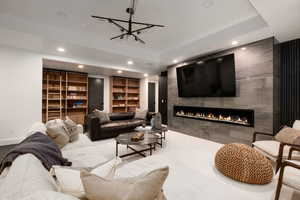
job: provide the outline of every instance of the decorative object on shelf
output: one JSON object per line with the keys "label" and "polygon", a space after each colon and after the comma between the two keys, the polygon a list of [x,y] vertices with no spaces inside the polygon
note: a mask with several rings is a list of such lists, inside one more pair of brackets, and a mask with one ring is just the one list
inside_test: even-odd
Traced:
{"label": "decorative object on shelf", "polygon": [[[94,18],[101,21],[107,21],[107,22],[112,24],[119,28],[121,30],[122,34],[119,35],[111,38],[111,40],[118,39],[122,39],[126,38],[127,39],[130,37],[134,38],[134,40],[142,43],[145,44],[145,42],[139,37],[137,36],[140,34],[144,31],[151,28],[158,27],[164,27],[164,25],[151,24],[147,23],[137,22],[133,21],[133,17],[135,13],[136,7],[136,0],[132,0],[131,7],[126,9],[126,11],[129,15],[129,19],[128,21],[120,19],[111,18],[92,15],[92,18]],[[123,25],[124,23],[128,24],[128,27],[124,27]]]}
{"label": "decorative object on shelf", "polygon": [[140,132],[139,132],[135,134],[131,137],[131,141],[137,142],[143,140],[144,138],[144,133]]}
{"label": "decorative object on shelf", "polygon": [[271,161],[267,159],[264,155],[247,145],[234,143],[232,144],[228,144],[223,146],[217,153],[215,157],[215,165],[218,170],[224,175],[238,181],[250,184],[257,184],[261,185],[270,183],[272,181],[274,173]]}

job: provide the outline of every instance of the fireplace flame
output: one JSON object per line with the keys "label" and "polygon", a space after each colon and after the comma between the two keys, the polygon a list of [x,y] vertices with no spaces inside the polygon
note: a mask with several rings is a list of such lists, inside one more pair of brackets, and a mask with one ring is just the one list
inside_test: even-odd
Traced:
{"label": "fireplace flame", "polygon": [[176,113],[177,116],[182,116],[186,117],[195,118],[203,119],[217,121],[229,122],[233,123],[246,125],[250,125],[247,119],[243,117],[237,116],[226,116],[221,114],[218,116],[217,116],[212,113],[195,113],[189,112],[185,113],[185,112],[181,110]]}

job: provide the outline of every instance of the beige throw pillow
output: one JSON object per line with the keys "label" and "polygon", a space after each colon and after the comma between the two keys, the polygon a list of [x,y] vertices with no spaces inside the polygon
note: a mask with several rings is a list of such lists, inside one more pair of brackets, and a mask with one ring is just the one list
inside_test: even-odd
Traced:
{"label": "beige throw pillow", "polygon": [[275,137],[276,140],[280,142],[289,144],[300,145],[300,130],[295,130],[297,129],[287,127],[287,128],[282,129]]}
{"label": "beige throw pillow", "polygon": [[101,111],[97,109],[96,109],[92,112],[96,115],[95,116],[99,118],[100,122],[101,125],[105,124],[111,121],[109,117],[108,113]]}
{"label": "beige throw pillow", "polygon": [[[80,176],[80,169],[73,168],[71,167],[57,166],[53,166],[50,172],[52,175],[56,177],[56,180],[60,191],[78,198],[85,198],[85,193]],[[121,163],[122,162],[121,158],[117,157],[117,158],[111,160],[107,162],[103,163],[99,165],[95,168],[90,171],[91,173],[101,177],[104,177],[108,179],[112,179],[114,176],[117,168]]]}
{"label": "beige throw pillow", "polygon": [[70,138],[70,142],[73,142],[78,140],[79,136],[79,132],[77,124],[73,121],[67,116],[65,121],[64,122],[65,125],[68,131],[69,136]]}
{"label": "beige throw pillow", "polygon": [[148,111],[149,110],[146,110],[136,109],[135,116],[134,118],[137,119],[141,119],[146,120],[147,115]]}
{"label": "beige throw pillow", "polygon": [[86,193],[86,197],[90,200],[150,200],[154,200],[161,196],[162,196],[161,191],[163,185],[167,177],[169,172],[169,167],[164,167],[166,168],[157,169],[150,172],[145,175],[141,175],[136,177],[130,178],[125,178],[119,179],[109,180],[102,178],[83,170],[81,173],[81,179]]}
{"label": "beige throw pillow", "polygon": [[63,123],[54,123],[50,125],[52,126],[48,126],[46,132],[49,137],[60,147],[58,148],[63,148],[65,145],[69,143],[70,138],[68,134],[68,130],[67,129]]}

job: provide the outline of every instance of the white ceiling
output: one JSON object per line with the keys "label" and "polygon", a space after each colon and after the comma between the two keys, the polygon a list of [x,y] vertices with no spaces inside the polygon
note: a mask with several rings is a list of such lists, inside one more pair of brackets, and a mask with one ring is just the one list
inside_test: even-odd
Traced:
{"label": "white ceiling", "polygon": [[[138,72],[155,73],[159,72],[167,65],[171,64],[173,59],[183,60],[189,57],[231,47],[231,40],[237,40],[242,44],[272,36],[275,30],[270,28],[269,19],[266,14],[261,16],[252,5],[256,6],[258,1],[262,1],[266,4],[259,4],[260,10],[272,4],[272,0],[251,0],[251,4],[248,0],[232,0],[228,1],[216,0],[138,0],[137,10],[133,20],[166,25],[166,27],[149,30],[139,36],[148,43],[144,45],[133,41],[119,40],[111,41],[110,37],[120,34],[120,30],[110,24],[92,19],[89,15],[95,15],[126,19],[128,15],[124,10],[129,6],[130,0],[55,0],[48,1],[44,0],[0,0],[0,44],[12,46],[51,55],[75,59],[80,63],[96,66],[127,69]],[[63,55],[55,51],[58,46],[63,46],[67,50]],[[126,65],[127,60],[134,60],[135,64],[131,66]]]}
{"label": "white ceiling", "polygon": [[43,67],[46,68],[60,70],[72,71],[79,72],[83,72],[87,73],[92,76],[96,76],[100,74],[104,76],[122,76],[132,78],[145,78],[143,73],[133,72],[131,71],[121,70],[122,72],[121,74],[116,71],[118,70],[113,70],[115,69],[101,67],[88,65],[84,65],[83,69],[78,68],[79,63],[67,62],[59,61],[55,60],[43,59]]}
{"label": "white ceiling", "polygon": [[281,42],[287,41],[300,38],[300,0],[281,0],[277,1],[267,0],[250,0],[250,1],[260,14],[267,22],[273,32],[275,37]]}

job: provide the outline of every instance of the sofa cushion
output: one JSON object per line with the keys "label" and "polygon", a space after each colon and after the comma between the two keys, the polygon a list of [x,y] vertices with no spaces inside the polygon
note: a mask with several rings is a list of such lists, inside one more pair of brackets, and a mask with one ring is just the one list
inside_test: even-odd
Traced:
{"label": "sofa cushion", "polygon": [[[286,185],[295,189],[300,190],[300,178],[299,180],[300,174],[300,170],[289,166],[285,168],[283,182]],[[295,164],[300,166],[300,162],[298,161],[288,161]]]}
{"label": "sofa cushion", "polygon": [[108,180],[89,173],[86,171],[81,171],[81,177],[85,191],[86,191],[86,195],[89,200],[111,199],[118,200],[155,200],[160,194],[163,185],[167,177],[169,172],[169,167],[164,167],[166,168],[157,169],[146,174],[141,175],[136,177],[119,179]]}
{"label": "sofa cushion", "polygon": [[120,112],[118,113],[110,113],[110,120],[115,121],[126,120],[133,119],[134,117],[134,113],[132,112]]}
{"label": "sofa cushion", "polygon": [[19,156],[13,163],[7,175],[4,179],[1,185],[0,189],[1,199],[13,200],[20,199],[29,195],[36,191],[58,191],[57,185],[54,180],[49,173],[43,166],[41,162],[36,157],[31,154],[24,154],[26,155]]}
{"label": "sofa cushion", "polygon": [[[46,191],[39,191],[30,195],[25,197],[26,198],[18,199],[19,200],[79,200],[79,199],[69,195],[58,192]],[[4,198],[3,200],[5,200]]]}
{"label": "sofa cushion", "polygon": [[85,135],[83,134],[79,134],[78,140],[75,141],[71,143],[66,144],[66,145],[60,150],[65,151],[73,149],[78,149],[78,148],[91,146],[93,144],[89,138]]}
{"label": "sofa cushion", "polygon": [[145,123],[145,121],[140,119],[135,119],[128,121],[128,127],[136,127],[141,125]]}
{"label": "sofa cushion", "polygon": [[102,125],[101,124],[101,129],[105,129],[120,128],[126,128],[128,124],[128,120],[124,120],[120,121],[115,121]]}
{"label": "sofa cushion", "polygon": [[[272,157],[273,159],[271,160],[276,160],[276,159],[278,155],[280,143],[278,141],[272,140],[266,140],[264,141],[257,141],[253,143],[254,147],[255,148],[261,152],[262,152],[268,157]],[[288,156],[288,152],[289,154],[290,147],[286,146],[284,148],[283,157],[285,160]],[[296,156],[296,153],[295,154]]]}
{"label": "sofa cushion", "polygon": [[94,167],[101,163],[105,162],[107,161],[109,157],[105,156],[103,156],[103,148],[101,148],[101,145],[90,145],[90,146],[72,149],[68,150],[64,150],[62,151],[63,157],[68,158],[69,161],[72,162],[72,167],[81,168],[85,168]]}

